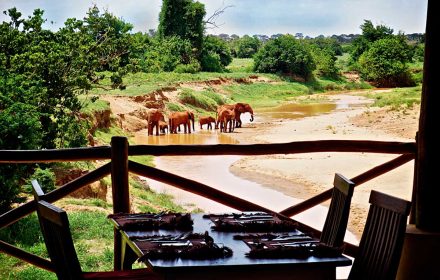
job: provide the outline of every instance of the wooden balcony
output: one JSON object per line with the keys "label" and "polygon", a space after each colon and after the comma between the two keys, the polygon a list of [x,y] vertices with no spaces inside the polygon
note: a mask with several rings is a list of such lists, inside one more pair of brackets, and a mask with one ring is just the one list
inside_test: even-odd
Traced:
{"label": "wooden balcony", "polygon": [[[204,184],[155,168],[128,160],[129,156],[151,155],[156,156],[192,156],[229,155],[245,155],[250,156],[272,154],[287,154],[331,152],[374,153],[394,154],[399,155],[394,159],[384,163],[350,179],[358,186],[406,163],[415,158],[416,150],[416,142],[395,142],[344,140],[305,141],[276,144],[228,145],[170,145],[166,146],[144,145],[129,146],[127,139],[123,137],[112,137],[111,146],[54,150],[46,150],[18,151],[4,150],[0,151],[0,164],[17,164],[48,162],[63,162],[99,160],[110,160],[110,162],[46,194],[44,199],[49,202],[54,202],[85,186],[94,182],[110,174],[112,179],[113,207],[113,213],[130,212],[130,197],[128,179],[130,173],[150,178],[207,198],[240,211],[260,211],[275,212],[257,204],[221,191]],[[0,240],[0,250],[46,270],[54,271],[49,261]],[[282,210],[277,214],[290,217],[313,207],[331,198],[331,188],[300,203]],[[30,201],[0,216],[0,228],[5,227],[37,210],[35,201]],[[355,255],[358,246],[346,243],[344,253],[351,256]],[[120,247],[120,237],[115,234],[115,263],[121,263],[118,259]],[[319,237],[320,231],[307,225],[301,224]]]}

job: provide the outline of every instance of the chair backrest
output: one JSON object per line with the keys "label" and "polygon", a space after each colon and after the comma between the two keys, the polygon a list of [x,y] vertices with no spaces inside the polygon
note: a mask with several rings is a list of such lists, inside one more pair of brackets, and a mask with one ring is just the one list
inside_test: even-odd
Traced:
{"label": "chair backrest", "polygon": [[67,215],[65,211],[41,199],[45,195],[37,182],[33,180],[34,195],[37,202],[37,212],[46,247],[50,258],[55,268],[58,279],[82,279],[82,272],[71,235],[69,223]]}
{"label": "chair backrest", "polygon": [[359,248],[349,275],[348,279],[374,279],[376,280],[395,279],[400,259],[406,228],[407,220],[410,210],[411,203],[405,200],[375,191],[372,191],[370,197],[370,206],[363,234],[360,241]]}
{"label": "chair backrest", "polygon": [[343,243],[346,231],[349,216],[351,201],[353,194],[355,184],[351,181],[340,174],[336,173],[334,180],[334,186],[331,201],[327,215],[321,235],[320,241],[325,244],[332,247],[340,247]]}

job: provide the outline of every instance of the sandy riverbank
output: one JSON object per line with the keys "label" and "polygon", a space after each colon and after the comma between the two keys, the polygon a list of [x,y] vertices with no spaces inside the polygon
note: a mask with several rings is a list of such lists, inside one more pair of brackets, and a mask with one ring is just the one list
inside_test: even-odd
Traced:
{"label": "sandy riverbank", "polygon": [[[418,107],[404,112],[388,111],[387,109],[369,108],[367,100],[355,94],[338,94],[325,96],[338,104],[338,109],[328,114],[293,120],[265,120],[258,123],[249,124],[230,135],[242,143],[274,143],[309,140],[346,139],[351,140],[413,141],[418,121]],[[254,181],[293,197],[305,199],[332,187],[333,177],[336,172],[340,173],[347,177],[352,178],[378,165],[397,157],[397,155],[392,155],[357,153],[315,153],[313,154],[278,155],[251,157],[246,157],[233,164],[229,170],[236,175]],[[352,202],[352,210],[350,214],[349,229],[360,239],[369,205],[368,201],[370,190],[375,189],[399,197],[410,200],[412,191],[413,169],[412,161],[390,172],[357,187]]]}

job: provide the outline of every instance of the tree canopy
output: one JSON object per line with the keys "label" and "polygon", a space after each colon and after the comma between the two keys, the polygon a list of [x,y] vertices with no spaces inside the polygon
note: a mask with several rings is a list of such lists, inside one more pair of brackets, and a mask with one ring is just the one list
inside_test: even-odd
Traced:
{"label": "tree canopy", "polygon": [[255,69],[257,72],[274,73],[281,73],[289,75],[295,75],[307,80],[311,79],[312,72],[316,67],[311,54],[305,44],[296,39],[291,35],[283,35],[275,39],[268,41],[258,52],[255,56]]}
{"label": "tree canopy", "polygon": [[[4,12],[10,18],[9,22],[3,21],[0,26],[0,147],[4,149],[44,149],[85,146],[87,142],[88,124],[81,116],[80,111],[83,105],[78,96],[86,93],[99,79],[97,72],[106,69],[114,72],[113,80],[117,82],[124,71],[123,67],[127,64],[129,41],[128,33],[132,27],[107,12],[102,13],[94,5],[83,20],[68,19],[59,31],[55,32],[43,28],[43,11],[37,8],[30,17],[24,19],[16,7]],[[8,166],[2,165],[0,169],[0,211],[4,211],[19,199],[17,186],[20,179],[32,172],[32,168],[12,165]]]}

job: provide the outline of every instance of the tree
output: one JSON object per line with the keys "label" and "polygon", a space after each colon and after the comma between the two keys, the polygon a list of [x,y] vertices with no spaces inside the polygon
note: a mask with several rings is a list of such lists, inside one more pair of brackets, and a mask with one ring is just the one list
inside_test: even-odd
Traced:
{"label": "tree", "polygon": [[360,70],[363,78],[374,83],[376,86],[383,87],[410,86],[414,85],[406,63],[411,62],[411,50],[403,37],[399,37],[394,37],[381,39],[374,42],[367,51],[363,53],[359,59]]}
{"label": "tree", "polygon": [[192,0],[163,0],[159,20],[158,34],[160,38],[175,36],[179,37],[183,40],[189,40],[197,57],[199,57],[202,51],[203,42],[204,26],[203,19],[206,13],[204,5],[199,2],[195,2]]}
{"label": "tree", "polygon": [[[74,147],[87,145],[86,137],[88,126],[81,116],[82,103],[77,96],[85,94],[98,79],[96,71],[104,68],[114,71],[117,77],[122,75],[121,66],[125,65],[124,58],[129,43],[126,35],[130,29],[130,25],[126,25],[108,13],[100,14],[96,7],[92,7],[84,20],[68,19],[63,28],[56,32],[43,29],[43,10],[37,9],[25,20],[15,7],[3,12],[11,17],[9,22],[1,22],[0,28],[0,149],[32,149]],[[9,208],[13,202],[19,202],[20,184],[32,171],[33,166],[2,165],[0,169],[0,211]]]}
{"label": "tree", "polygon": [[316,71],[318,75],[331,78],[337,78],[338,74],[339,74],[339,70],[336,66],[336,61],[337,59],[335,54],[332,49],[324,48],[322,49],[318,46],[312,43],[309,47],[312,56],[316,65]]}
{"label": "tree", "polygon": [[202,70],[206,71],[217,72],[223,72],[226,66],[230,64],[232,60],[231,52],[226,42],[221,39],[213,35],[209,35],[204,38],[204,45],[201,62]]}
{"label": "tree", "polygon": [[[21,102],[17,102],[4,109],[0,109],[0,149],[34,149],[42,147],[43,132],[40,121],[40,114],[35,107]],[[21,190],[18,186],[19,182],[29,173],[30,166],[21,164],[19,165],[12,165],[0,164],[0,214],[10,210],[13,203],[23,202],[25,200],[20,196]],[[0,85],[3,85],[6,81],[0,79]]]}
{"label": "tree", "polygon": [[370,20],[364,20],[364,23],[360,27],[362,31],[362,35],[354,39],[352,43],[351,57],[353,62],[357,62],[362,53],[369,49],[370,44],[378,40],[392,36],[394,30],[384,25],[380,25],[374,26]]}
{"label": "tree", "polygon": [[310,52],[305,45],[291,35],[283,35],[275,39],[268,41],[258,52],[255,56],[255,63],[254,67],[256,72],[276,73],[280,73],[299,76],[305,80],[309,80],[312,76],[312,72],[316,67]]}
{"label": "tree", "polygon": [[236,51],[237,57],[242,58],[251,58],[258,51],[261,46],[261,43],[259,39],[255,37],[251,37],[247,35],[246,35],[238,40],[237,39]]}

